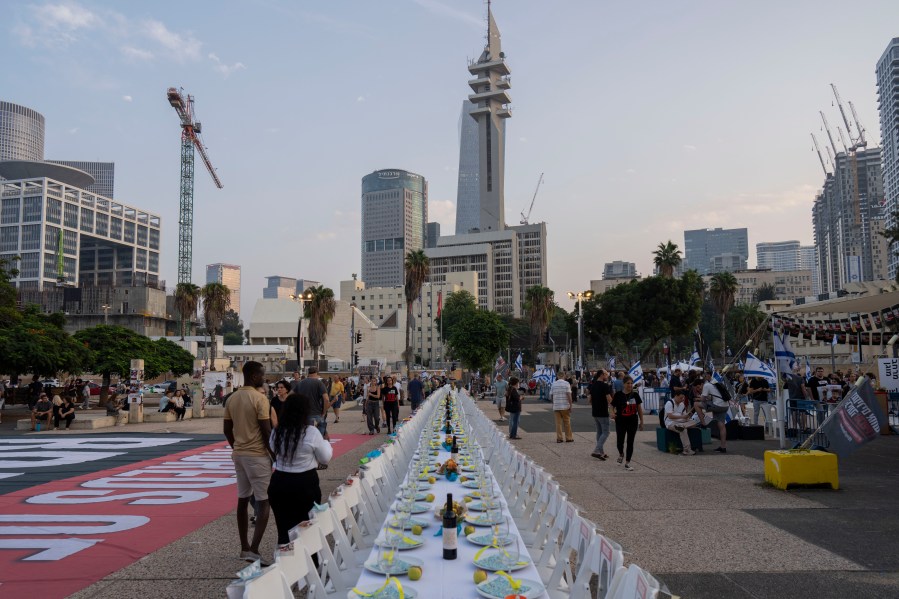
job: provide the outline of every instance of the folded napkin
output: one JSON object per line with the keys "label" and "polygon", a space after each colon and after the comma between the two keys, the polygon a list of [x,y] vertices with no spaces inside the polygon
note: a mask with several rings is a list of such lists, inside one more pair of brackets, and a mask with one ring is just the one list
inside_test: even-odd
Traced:
{"label": "folded napkin", "polygon": [[[436,537],[442,537],[442,533],[443,529],[441,525],[433,536]],[[462,524],[460,523],[461,524],[457,524],[457,534],[461,533],[462,529]]]}
{"label": "folded napkin", "polygon": [[446,473],[446,478],[451,482],[455,482],[459,477],[458,473],[450,471]]}

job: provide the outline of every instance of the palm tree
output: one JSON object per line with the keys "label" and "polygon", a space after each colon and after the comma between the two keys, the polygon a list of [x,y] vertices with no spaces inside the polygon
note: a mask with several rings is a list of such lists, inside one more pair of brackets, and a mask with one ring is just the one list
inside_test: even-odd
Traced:
{"label": "palm tree", "polygon": [[211,370],[215,371],[216,343],[216,333],[221,327],[225,312],[230,308],[230,290],[224,285],[220,283],[208,283],[200,290],[200,296],[202,300],[204,319],[211,339],[210,358]]}
{"label": "palm tree", "polygon": [[735,305],[731,310],[729,314],[729,325],[732,333],[737,342],[743,343],[748,340],[765,319],[766,315],[753,303]]}
{"label": "palm tree", "polygon": [[654,257],[653,261],[658,270],[660,275],[667,278],[673,277],[674,270],[682,263],[682,255],[677,245],[670,240],[666,243],[660,243],[657,248],[653,253]]}
{"label": "palm tree", "polygon": [[715,309],[719,314],[721,321],[721,343],[722,357],[726,359],[726,317],[729,310],[733,307],[736,293],[739,287],[739,284],[733,274],[726,272],[715,273],[711,278],[709,288],[709,295]]}
{"label": "palm tree", "polygon": [[304,304],[304,317],[309,320],[308,328],[309,342],[313,349],[313,360],[318,361],[320,349],[326,340],[328,324],[335,315],[336,303],[333,290],[320,285],[306,290],[306,294],[311,295],[311,299],[307,299]]}
{"label": "palm tree", "polygon": [[555,309],[554,292],[545,286],[536,285],[528,289],[526,295],[525,309],[531,330],[532,355],[536,363],[538,346],[552,318]]}
{"label": "palm tree", "polygon": [[174,304],[180,316],[180,326],[181,340],[183,341],[187,330],[189,331],[191,319],[196,317],[197,306],[199,302],[201,290],[198,286],[192,283],[179,283],[176,288],[174,295]]}
{"label": "palm tree", "polygon": [[410,380],[410,365],[412,361],[413,354],[411,334],[412,333],[413,305],[414,301],[420,297],[422,287],[430,273],[430,266],[429,259],[422,250],[415,250],[407,253],[404,262],[404,292],[407,314],[404,358],[406,365],[406,372],[407,380]]}

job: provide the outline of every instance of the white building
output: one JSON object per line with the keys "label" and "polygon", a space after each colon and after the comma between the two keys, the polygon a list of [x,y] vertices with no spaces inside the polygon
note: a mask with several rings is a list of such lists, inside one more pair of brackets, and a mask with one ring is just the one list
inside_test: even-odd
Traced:
{"label": "white building", "polygon": [[230,309],[239,314],[240,312],[241,267],[237,265],[218,263],[206,266],[206,283],[220,283],[227,287],[230,291]]}
{"label": "white building", "polygon": [[[890,41],[876,66],[876,72],[882,149],[881,162],[884,200],[885,204],[883,212],[886,216],[886,229],[897,226],[894,216],[899,208],[899,137],[895,134],[899,126],[899,36]],[[888,278],[894,281],[899,265],[899,258],[894,252],[889,258]]]}

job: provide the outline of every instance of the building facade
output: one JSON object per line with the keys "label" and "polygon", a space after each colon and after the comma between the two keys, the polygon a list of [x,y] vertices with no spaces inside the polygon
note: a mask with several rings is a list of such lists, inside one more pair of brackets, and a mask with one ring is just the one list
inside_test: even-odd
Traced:
{"label": "building facade", "polygon": [[441,231],[441,226],[439,222],[427,222],[426,247],[431,248],[436,246],[440,237]]}
{"label": "building facade", "polygon": [[798,240],[791,240],[789,241],[756,243],[757,261],[757,268],[776,271],[797,270],[800,264],[800,244]]}
{"label": "building facade", "polygon": [[95,179],[95,183],[84,188],[86,191],[112,199],[114,196],[114,190],[115,166],[114,162],[61,161],[55,160],[50,160],[46,162],[72,167],[88,173]]}
{"label": "building facade", "polygon": [[48,178],[0,181],[0,256],[5,258],[20,257],[19,274],[12,282],[20,289],[44,289],[61,283],[79,286],[159,286],[160,250],[160,217],[150,213]]}
{"label": "building facade", "polygon": [[297,280],[293,278],[281,276],[266,276],[267,285],[263,289],[263,299],[288,299],[296,293]]}
{"label": "building facade", "polygon": [[799,263],[798,270],[808,270],[812,271],[813,291],[816,295],[820,293],[820,286],[818,282],[819,276],[819,270],[817,264],[817,250],[814,244],[809,246],[800,246],[799,255]]}
{"label": "building facade", "polygon": [[622,284],[626,284],[632,281],[638,281],[642,279],[638,275],[637,277],[605,278],[598,280],[590,280],[590,289],[595,295],[599,295],[609,290]]}
{"label": "building facade", "polygon": [[824,184],[813,205],[812,211],[820,293],[827,293],[840,290],[848,283],[875,280],[873,254],[875,241],[872,231],[873,221],[884,216],[883,198],[884,198],[880,147],[858,150],[853,156],[843,152],[837,153],[835,173],[826,175]]}
{"label": "building facade", "polygon": [[230,309],[240,314],[241,268],[237,265],[218,263],[206,265],[206,283],[218,283],[227,287],[230,291]]}
{"label": "building facade", "polygon": [[[886,219],[886,228],[892,228],[897,226],[894,216],[899,208],[899,136],[896,132],[899,128],[899,36],[890,41],[876,66],[876,74],[882,150],[882,178],[885,203],[884,212]],[[889,256],[888,279],[894,280],[899,266],[899,256],[893,253]]]}
{"label": "building facade", "polygon": [[747,260],[741,255],[730,253],[724,253],[712,257],[709,262],[708,273],[732,272],[738,270],[742,270],[747,268]]}
{"label": "building facade", "polygon": [[480,171],[479,148],[479,129],[478,122],[470,116],[471,110],[477,106],[468,100],[463,100],[459,124],[459,164],[457,186],[456,221],[455,235],[466,234],[480,228]]}
{"label": "building facade", "polygon": [[602,278],[605,279],[636,278],[638,276],[635,263],[623,261],[614,261],[609,263],[605,263]]}
{"label": "building facade", "polygon": [[407,252],[424,249],[427,223],[427,181],[421,175],[398,169],[387,169],[373,172],[362,179],[361,242],[361,278],[371,285],[384,286],[402,285],[404,281],[404,257]]}
{"label": "building facade", "polygon": [[683,270],[693,269],[702,275],[709,274],[714,263],[712,259],[726,254],[737,255],[742,258],[742,267],[745,269],[749,254],[748,243],[748,232],[747,228],[729,229],[716,228],[684,231],[684,255]]}
{"label": "building facade", "polygon": [[[776,299],[793,301],[812,295],[812,270],[776,271],[755,269],[744,270],[731,272],[739,284],[734,302],[741,304],[755,303],[755,294],[762,286],[769,285],[774,287]],[[711,279],[711,274],[703,277],[708,286]]]}
{"label": "building facade", "polygon": [[44,116],[32,109],[6,101],[0,101],[0,161],[13,160],[43,161],[44,153],[45,125]]}

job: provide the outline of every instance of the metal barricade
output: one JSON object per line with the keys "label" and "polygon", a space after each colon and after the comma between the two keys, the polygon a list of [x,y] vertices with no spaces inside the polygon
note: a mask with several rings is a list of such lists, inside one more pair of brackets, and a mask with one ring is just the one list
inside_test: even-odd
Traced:
{"label": "metal barricade", "polygon": [[661,408],[670,397],[670,388],[644,388],[642,393],[643,409],[644,413],[655,414],[659,413]]}
{"label": "metal barricade", "polygon": [[815,432],[825,420],[830,410],[835,404],[810,400],[787,400],[786,438],[799,446],[812,436],[811,445],[822,448],[829,448],[829,442],[824,432]]}
{"label": "metal barricade", "polygon": [[888,412],[887,416],[889,425],[893,432],[899,434],[899,392],[894,391],[888,393]]}

